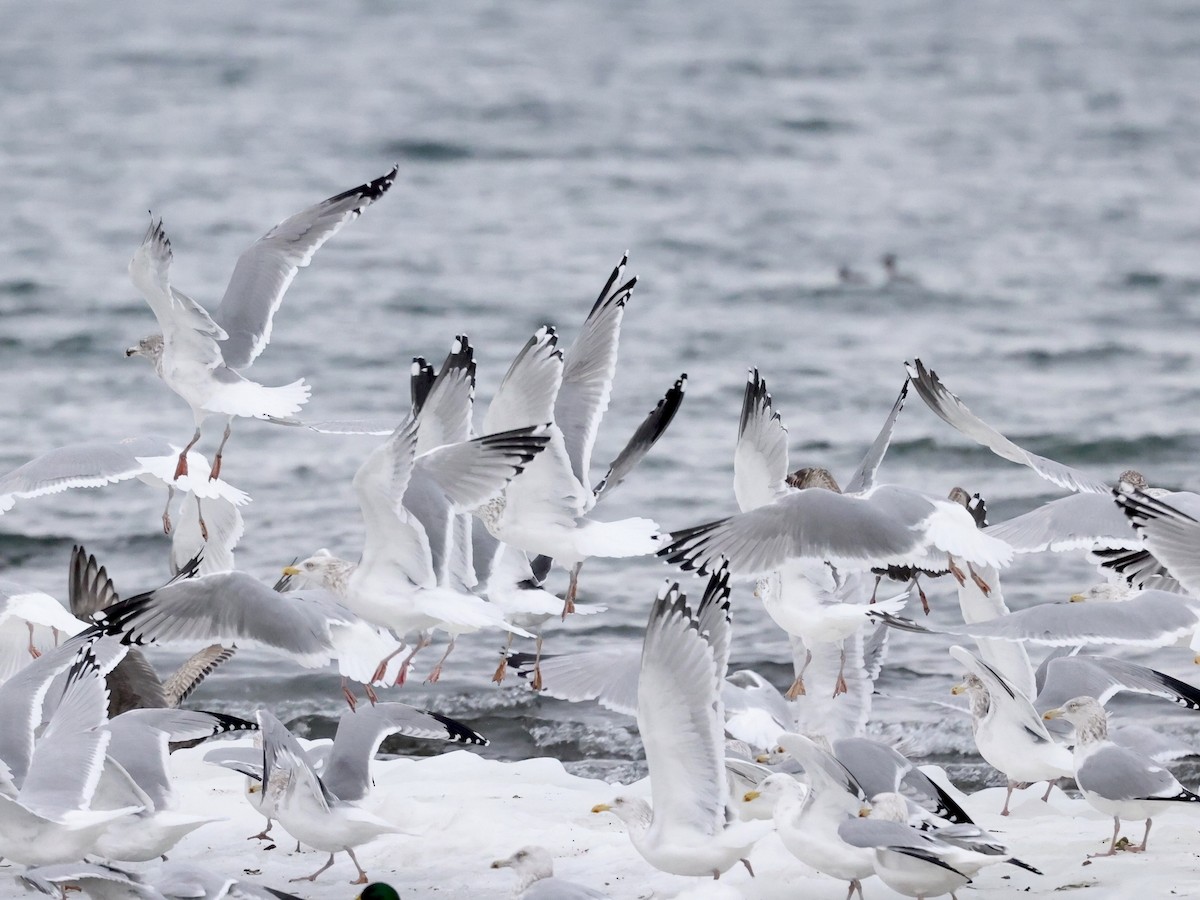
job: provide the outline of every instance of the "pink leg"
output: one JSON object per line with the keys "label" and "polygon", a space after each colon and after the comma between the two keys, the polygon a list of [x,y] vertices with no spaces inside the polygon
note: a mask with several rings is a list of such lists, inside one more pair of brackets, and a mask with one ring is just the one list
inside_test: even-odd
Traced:
{"label": "pink leg", "polygon": [[352,691],[349,690],[348,685],[348,680],[346,676],[342,676],[341,681],[341,690],[352,712],[356,710],[357,702]]}
{"label": "pink leg", "polygon": [[352,849],[348,847],[346,851],[357,868],[359,876],[355,881],[351,882],[351,884],[368,884],[368,878],[366,873],[359,863]]}
{"label": "pink leg", "polygon": [[835,698],[841,694],[848,693],[848,687],[844,678],[845,650],[843,641],[840,658],[840,666],[835,685],[833,696]]}
{"label": "pink leg", "polygon": [[29,634],[28,649],[30,656],[34,659],[39,658],[42,654],[36,647],[34,643],[34,635],[35,631],[33,622],[27,622],[27,626]]}
{"label": "pink leg", "polygon": [[539,631],[536,641],[535,655],[534,674],[531,684],[532,690],[540,692],[543,688],[543,682],[540,667],[540,659],[542,651],[543,641],[542,635]]}
{"label": "pink leg", "polygon": [[178,480],[179,478],[188,474],[187,454],[195,445],[201,437],[201,429],[197,427],[191,440],[180,453],[177,463],[177,467],[174,476],[174,480]]}
{"label": "pink leg", "polygon": [[812,657],[811,651],[806,649],[806,659],[800,671],[796,676],[792,685],[788,690],[785,695],[789,700],[793,700],[797,697],[806,694],[806,690],[803,679],[803,675],[811,661]]}
{"label": "pink leg", "polygon": [[307,880],[311,882],[315,882],[316,878],[333,864],[334,860],[334,854],[331,853],[328,860],[324,865],[311,875],[290,879],[289,881],[294,883],[298,881]]}
{"label": "pink leg", "polygon": [[408,671],[416,654],[422,649],[430,645],[432,638],[431,633],[427,632],[423,632],[420,636],[417,644],[405,659],[402,664],[400,671],[394,685],[403,685],[407,678]]}
{"label": "pink leg", "polygon": [[448,645],[444,653],[435,666],[426,680],[426,683],[436,683],[440,678],[443,665],[445,661],[455,646],[456,636],[452,636]]}
{"label": "pink leg", "polygon": [[571,570],[569,583],[567,592],[564,599],[564,607],[562,615],[563,621],[570,614],[575,611],[575,607],[574,602],[577,596],[578,580],[583,563],[579,562],[573,566]]}
{"label": "pink leg", "polygon": [[1088,858],[1106,857],[1115,855],[1120,826],[1120,819],[1114,816],[1114,830],[1109,849],[1106,852],[1094,854],[1089,854]]}
{"label": "pink leg", "polygon": [[231,420],[228,420],[222,438],[215,455],[213,465],[210,472],[209,479],[213,480],[218,478],[220,473],[223,454],[223,450],[231,434]]}
{"label": "pink leg", "polygon": [[505,645],[501,652],[501,656],[499,664],[493,676],[492,681],[498,684],[502,684],[506,675],[507,665],[507,656],[515,636],[511,631]]}
{"label": "pink leg", "polygon": [[176,490],[173,484],[168,485],[168,498],[162,516],[162,521],[164,533],[170,535],[172,526],[170,515],[170,511]]}

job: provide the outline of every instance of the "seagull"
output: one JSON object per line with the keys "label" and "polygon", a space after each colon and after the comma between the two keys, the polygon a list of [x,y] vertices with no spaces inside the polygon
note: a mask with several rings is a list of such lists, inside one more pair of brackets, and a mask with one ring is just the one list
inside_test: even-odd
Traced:
{"label": "seagull", "polygon": [[[402,829],[335,795],[313,768],[297,740],[279,720],[268,711],[259,709],[256,716],[263,739],[263,783],[275,794],[273,801],[280,824],[294,837],[303,843],[330,854],[328,861],[311,875],[293,879],[313,881],[333,864],[336,852],[345,851],[355,864],[359,877],[351,884],[368,884],[368,878],[354,854],[354,848],[385,834],[402,833]],[[281,784],[272,777],[277,771],[283,776]]]}
{"label": "seagull", "polygon": [[394,167],[382,177],[336,195],[277,224],[240,256],[219,307],[211,315],[198,303],[171,285],[169,275],[173,252],[160,220],[152,223],[128,267],[131,279],[150,305],[161,330],[125,351],[127,356],[143,356],[153,363],[156,374],[191,406],[197,428],[190,442],[178,455],[173,481],[189,474],[188,453],[199,440],[204,422],[211,417],[224,418],[225,429],[210,472],[210,480],[219,477],[223,451],[234,416],[287,417],[295,413],[310,395],[303,379],[281,387],[269,387],[247,380],[240,372],[252,364],[270,340],[273,317],[299,268],[308,265],[322,244],[390,189],[399,168]]}
{"label": "seagull", "polygon": [[142,709],[129,711],[111,719],[104,727],[110,737],[101,777],[91,803],[92,810],[141,806],[139,813],[111,822],[95,843],[95,854],[110,860],[143,862],[162,856],[191,831],[218,820],[210,816],[197,816],[176,811],[168,765],[169,745],[173,742],[193,742],[224,734],[254,729],[256,724],[233,716],[192,710]]}
{"label": "seagull", "polygon": [[1155,647],[1184,642],[1200,653],[1200,600],[1158,590],[1141,590],[1121,602],[1102,603],[1084,602],[1043,603],[980,622],[958,626],[950,625],[932,628],[907,619],[887,614],[871,614],[875,618],[893,628],[920,633],[943,634],[1068,647],[1091,643]]}
{"label": "seagull", "polygon": [[[623,279],[629,256],[626,252],[607,280],[573,344],[562,355],[562,381],[554,401],[554,420],[562,433],[564,446],[573,474],[581,486],[590,486],[592,454],[600,422],[608,407],[616,369],[621,323],[638,278]],[[684,373],[639,427],[633,437],[592,490],[591,508],[622,481],[666,430],[682,402],[687,377]],[[563,617],[573,611],[582,563],[581,559],[570,567],[570,579],[563,609]],[[549,567],[551,559],[544,555],[538,564]]]}
{"label": "seagull", "polygon": [[0,580],[0,684],[17,673],[30,658],[38,658],[43,651],[57,645],[61,637],[74,635],[88,627],[88,623],[68,613],[59,601],[49,594],[8,581]]}
{"label": "seagull", "polygon": [[[140,708],[176,708],[218,667],[229,660],[237,652],[235,647],[225,647],[218,643],[201,649],[191,656],[172,674],[163,681],[140,649],[131,647],[106,677],[109,694],[108,714],[111,720],[128,710]],[[77,545],[72,550],[69,574],[69,604],[73,615],[80,619],[90,620],[95,613],[119,601],[115,587],[104,566],[81,546]]]}
{"label": "seagull", "polygon": [[[0,515],[12,508],[18,500],[58,493],[75,488],[98,488],[136,478],[154,488],[167,487],[167,500],[162,515],[163,533],[171,534],[173,528],[171,514],[176,492],[191,493],[199,506],[205,501],[241,506],[249,501],[249,495],[220,479],[194,479],[185,475],[175,479],[171,474],[181,449],[160,435],[146,434],[115,441],[91,441],[71,444],[50,450],[0,477]],[[199,453],[190,450],[187,456],[197,468],[207,467],[207,460]],[[194,556],[197,548],[193,547],[187,558]]]}
{"label": "seagull", "polygon": [[839,836],[838,825],[857,815],[865,801],[859,784],[840,762],[811,740],[799,734],[783,734],[778,740],[785,751],[803,766],[808,790],[790,774],[778,773],[769,776],[755,790],[748,792],[743,799],[749,804],[761,797],[772,807],[776,829],[786,849],[794,856],[820,873],[848,883],[847,900],[851,899],[856,892],[862,897],[861,881],[874,873],[871,853],[849,844]]}
{"label": "seagull", "polygon": [[701,601],[693,611],[677,584],[667,584],[655,600],[647,626],[637,690],[637,721],[646,755],[653,806],[638,798],[621,796],[592,808],[593,813],[611,811],[625,823],[633,846],[651,866],[673,874],[696,876],[711,874],[715,878],[739,861],[754,875],[746,856],[761,834],[762,823],[739,822],[731,808],[724,766],[723,709],[719,694],[728,662],[730,635],[728,575],[722,570],[710,579]]}
{"label": "seagull", "polygon": [[[576,567],[590,556],[627,557],[652,553],[657,545],[658,527],[652,520],[637,517],[603,523],[588,517],[598,495],[581,482],[571,453],[589,455],[598,415],[572,412],[586,417],[580,421],[565,419],[570,436],[556,423],[555,416],[563,415],[555,403],[564,379],[564,362],[554,329],[545,325],[532,336],[511,364],[485,415],[482,432],[490,434],[547,422],[550,444],[504,492],[474,511],[495,539],[531,553],[547,556],[578,574]],[[597,404],[608,394],[594,385],[582,396]],[[568,614],[574,599],[574,584],[568,588],[564,611]]]}
{"label": "seagull", "polygon": [[867,816],[848,819],[838,826],[838,835],[850,845],[872,850],[874,872],[889,888],[907,896],[921,898],[950,893],[971,882],[971,876],[985,866],[1006,862],[1040,875],[1040,871],[1009,855],[1008,849],[977,826],[952,825],[923,830],[908,824],[909,808],[904,796],[893,793],[883,793],[872,798]]}
{"label": "seagull", "polygon": [[[346,712],[340,717],[332,744],[315,747],[307,751],[307,758],[319,772],[327,789],[340,800],[352,802],[364,799],[371,788],[370,763],[386,735],[399,734],[407,737],[483,746],[489,743],[487,739],[462,723],[429,710],[422,710],[402,703],[388,702]],[[235,747],[214,749],[205,755],[204,761],[242,773],[247,779],[247,799],[268,821],[264,829],[252,838],[267,839],[276,815],[275,800],[278,790],[262,790],[262,751],[250,748]],[[286,781],[282,773],[276,773],[277,786],[282,787]]]}
{"label": "seagull", "polygon": [[246,881],[223,876],[198,866],[174,863],[159,867],[153,876],[143,875],[104,863],[73,862],[62,864],[29,868],[16,878],[26,886],[56,897],[62,897],[66,891],[79,889],[95,900],[179,900],[183,897],[204,900],[301,900],[294,895]]}
{"label": "seagull", "polygon": [[1047,731],[1045,724],[1029,699],[992,667],[961,647],[953,646],[948,652],[968,671],[965,680],[951,689],[955,695],[966,693],[970,704],[973,733],[979,753],[989,764],[1007,777],[1007,791],[1001,816],[1009,816],[1009,805],[1014,789],[1020,785],[1048,781],[1043,801],[1047,801],[1054,784],[1059,778],[1070,777],[1073,773],[1070,751]]}
{"label": "seagull", "polygon": [[[94,614],[96,625],[86,633],[120,636],[121,644],[137,646],[181,639],[256,644],[287,656],[305,668],[321,668],[336,659],[341,676],[369,685],[375,678],[375,662],[394,649],[395,640],[356,615],[325,589],[278,592],[245,572],[226,572],[188,578],[186,569],[178,578],[157,589],[112,604]],[[353,698],[343,683],[343,691],[349,703]]]}
{"label": "seagull", "polygon": [[[355,474],[354,485],[365,526],[364,551],[356,564],[322,550],[283,571],[326,588],[366,620],[404,635],[421,632],[420,640],[401,665],[398,683],[403,683],[414,654],[429,643],[429,630],[437,628],[451,633],[450,645],[428,679],[435,682],[458,634],[491,626],[513,631],[498,609],[461,587],[438,582],[428,532],[404,502],[413,485],[432,482],[426,489],[440,492],[453,511],[465,511],[493,500],[547,445],[546,425],[530,426],[438,447],[416,456],[422,414],[406,417],[388,440],[369,455]],[[373,680],[379,680],[393,653],[381,658]]]}
{"label": "seagull", "polygon": [[[834,698],[848,691],[845,673],[847,641],[867,625],[866,611],[871,608],[899,613],[907,603],[907,594],[869,607],[865,581],[857,573],[843,574],[821,560],[791,560],[759,580],[756,592],[773,621],[792,638],[803,642],[806,656],[787,695],[791,700],[807,692],[803,675],[812,659],[813,645],[836,644],[839,651],[839,667],[832,689]],[[745,390],[734,459],[734,489],[742,513],[768,505],[791,491],[790,477],[802,478],[804,470],[788,475],[787,430],[779,413],[774,411],[766,383],[756,368],[750,370]],[[888,445],[907,390],[906,382],[879,436],[850,483],[852,491],[870,486]]]}
{"label": "seagull", "polygon": [[[15,777],[0,794],[0,857],[28,866],[76,861],[92,851],[101,834],[115,821],[140,811],[140,804],[104,810],[89,809],[103,766],[110,735],[100,727],[105,722],[107,699],[100,666],[91,643],[83,642],[82,646],[66,645],[25,667],[49,676],[40,683],[14,727],[5,727],[4,748],[0,748],[0,758]],[[36,741],[32,732],[40,720],[41,702],[54,675],[69,666],[64,692]],[[11,679],[0,690],[16,687],[17,679]],[[1,702],[8,706],[7,695]]]}
{"label": "seagull", "polygon": [[1089,856],[1113,856],[1116,852],[1121,820],[1145,820],[1145,832],[1140,846],[1127,848],[1136,853],[1146,850],[1153,815],[1171,808],[1173,804],[1200,802],[1200,796],[1184,788],[1169,771],[1136,753],[1109,740],[1107,713],[1094,697],[1080,696],[1044,713],[1044,719],[1066,718],[1075,728],[1074,766],[1076,782],[1088,803],[1102,813],[1113,816],[1114,824],[1113,836],[1108,851]]}
{"label": "seagull", "polygon": [[[904,364],[918,394],[936,415],[967,437],[1001,457],[1030,468],[1044,480],[1076,493],[1046,504],[1016,518],[992,526],[988,532],[1011,545],[1017,553],[1088,549],[1092,560],[1108,575],[1121,578],[1133,585],[1180,592],[1153,556],[1146,552],[1128,526],[1122,523],[1109,502],[1110,486],[1074,468],[1026,450],[977,417],[958,397],[949,391],[934,372],[917,359]],[[1200,514],[1200,496],[1191,492],[1171,492],[1150,488],[1143,473],[1129,468],[1118,476],[1117,489],[1143,491],[1168,497],[1191,513]]]}
{"label": "seagull", "polygon": [[545,848],[531,846],[520,849],[507,858],[493,861],[490,868],[511,868],[517,876],[517,883],[512,892],[512,896],[521,900],[604,900],[609,896],[589,887],[553,876],[553,859]]}

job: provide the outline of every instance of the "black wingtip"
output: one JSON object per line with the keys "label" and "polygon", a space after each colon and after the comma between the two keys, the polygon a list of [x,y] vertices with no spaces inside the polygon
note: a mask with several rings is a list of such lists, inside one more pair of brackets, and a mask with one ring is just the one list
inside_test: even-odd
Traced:
{"label": "black wingtip", "polygon": [[480,746],[486,746],[490,743],[488,739],[458,721],[429,710],[422,710],[447,728],[447,741]]}

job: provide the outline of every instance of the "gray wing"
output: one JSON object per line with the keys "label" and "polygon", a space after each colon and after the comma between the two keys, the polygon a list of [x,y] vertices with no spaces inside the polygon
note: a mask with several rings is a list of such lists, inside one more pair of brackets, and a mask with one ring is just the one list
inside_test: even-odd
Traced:
{"label": "gray wing", "polygon": [[177,452],[165,437],[154,435],[145,435],[114,442],[89,442],[73,444],[54,449],[24,464],[0,478],[0,514],[11,509],[17,499],[53,494],[73,488],[95,488],[137,477],[146,470],[138,457],[163,456]]}
{"label": "gray wing", "polygon": [[1168,770],[1143,758],[1126,748],[1110,743],[1093,752],[1078,768],[1076,780],[1082,790],[1091,791],[1109,800],[1168,799],[1178,796],[1183,790],[1182,786]]}
{"label": "gray wing", "polygon": [[170,743],[202,740],[220,734],[254,729],[254,723],[231,716],[200,711],[171,709],[143,709],[129,711],[110,720],[106,727],[111,736],[107,753],[120,764],[138,786],[152,801],[157,811],[168,807],[172,791],[168,757]]}
{"label": "gray wing", "polygon": [[[426,390],[419,404],[413,403],[419,425],[416,452],[418,456],[434,448],[467,440],[471,437],[473,401],[475,388],[476,368],[473,349],[466,335],[458,335],[443,365]],[[421,389],[414,387],[415,392]]]}
{"label": "gray wing", "polygon": [[1036,708],[1041,712],[1061,706],[1070,699],[1081,696],[1095,697],[1102,705],[1122,690],[1161,697],[1192,710],[1200,710],[1200,689],[1153,669],[1105,656],[1080,655],[1056,658],[1047,661],[1044,684],[1035,701]]}
{"label": "gray wing", "polygon": [[1108,494],[1082,493],[1061,498],[1042,505],[1024,514],[989,527],[988,533],[1007,542],[1018,552],[1089,550],[1099,542],[1109,547],[1133,548],[1140,547],[1141,543],[1133,529]]}
{"label": "gray wing", "polygon": [[1109,737],[1113,742],[1157,763],[1168,763],[1184,758],[1198,756],[1195,748],[1173,736],[1165,734],[1151,727],[1135,724],[1110,726]]}
{"label": "gray wing", "polygon": [[932,837],[908,825],[897,822],[868,818],[847,819],[839,825],[838,834],[847,843],[857,847],[870,848],[886,848],[890,849],[907,848],[929,850],[936,847],[937,841]]}
{"label": "gray wing", "polygon": [[1200,521],[1173,505],[1138,491],[1115,490],[1113,494],[1117,504],[1141,536],[1147,548],[1191,594],[1200,594]]}
{"label": "gray wing", "polygon": [[486,434],[553,421],[555,400],[562,382],[563,356],[557,345],[557,337],[554,328],[544,325],[527,342],[512,363],[487,409],[481,431]]}
{"label": "gray wing", "polygon": [[605,475],[595,486],[593,490],[597,498],[620,485],[666,431],[682,404],[686,392],[687,378],[686,373],[680,376],[653,409],[639,425],[630,439],[610,465]]}
{"label": "gray wing", "polygon": [[[635,645],[618,647],[605,647],[562,656],[543,656],[540,663],[543,685],[542,693],[553,698],[573,702],[595,700],[603,707],[622,714],[633,716],[637,714],[638,678],[640,670],[641,648]],[[514,664],[522,677],[529,677],[533,670],[533,656],[529,654],[516,654]]]}
{"label": "gray wing", "polygon": [[1164,646],[1192,633],[1197,629],[1198,619],[1195,603],[1190,598],[1158,591],[1144,591],[1130,600],[1113,603],[1094,602],[1042,604],[976,624],[932,629],[893,616],[868,613],[874,617],[902,630],[1030,642],[1052,646],[1071,646],[1088,643]]}
{"label": "gray wing", "polygon": [[255,642],[292,656],[304,666],[323,666],[334,654],[329,631],[330,623],[356,621],[356,617],[342,606],[327,592],[320,590],[292,591],[282,595],[243,572],[226,572],[173,582],[158,589],[120,602],[97,614],[98,630],[109,635],[121,634],[123,643],[130,644],[184,640]]}
{"label": "gray wing", "polygon": [[891,442],[896,422],[905,402],[909,385],[908,379],[906,379],[884,425],[844,489],[846,493],[856,493],[874,487],[876,474]]}
{"label": "gray wing", "polygon": [[98,664],[88,644],[80,650],[67,678],[65,691],[36,743],[17,799],[26,809],[53,820],[76,810],[86,809],[99,781],[110,736],[101,728],[107,717],[107,694]]}
{"label": "gray wing", "polygon": [[1107,494],[1110,487],[1073,468],[1030,452],[1018,446],[972,413],[961,400],[944,386],[934,371],[925,367],[921,360],[917,359],[905,364],[914,388],[933,412],[965,436],[986,447],[999,456],[1030,468],[1045,480],[1072,491]]}
{"label": "gray wing", "polygon": [[[637,720],[651,777],[652,804],[656,826],[680,834],[719,835],[725,826],[728,788],[724,770],[724,719],[719,689],[725,673],[715,669],[712,646],[698,630],[697,619],[676,583],[659,592],[651,611],[643,645],[638,690]],[[728,599],[718,601],[728,609]]]}
{"label": "gray wing", "polygon": [[42,724],[43,702],[53,680],[74,663],[85,641],[77,638],[64,643],[24,666],[13,676],[0,685],[0,720],[6,724],[0,731],[0,761],[7,767],[14,782],[19,786],[25,777],[33,753],[35,729]]}
{"label": "gray wing", "polygon": [[322,810],[327,812],[336,799],[329,793],[309,762],[305,753],[293,735],[273,714],[260,708],[256,714],[263,741],[263,771],[262,784],[271,785],[276,771],[287,773],[288,790],[302,791],[310,795]]}
{"label": "gray wing", "polygon": [[748,374],[739,421],[738,437],[734,455],[734,490],[740,511],[746,511],[770,504],[787,492],[788,459],[787,430],[779,413],[773,410],[772,400],[765,381],[757,369],[751,369]]}
{"label": "gray wing", "polygon": [[803,735],[785,733],[779,737],[779,745],[803,767],[807,779],[814,790],[829,790],[852,795],[863,800],[867,799],[864,790],[847,767],[834,756]]}
{"label": "gray wing", "polygon": [[239,258],[220,304],[212,318],[229,336],[220,344],[225,365],[233,369],[242,369],[251,364],[270,340],[272,319],[299,267],[307,266],[319,247],[350,221],[358,217],[364,208],[383,196],[394,182],[399,167],[393,167],[386,175],[329,198],[282,221],[247,249]]}
{"label": "gray wing", "polygon": [[1128,550],[1127,549],[1098,547],[1089,552],[1088,560],[1098,566],[1107,579],[1122,581],[1131,587],[1139,589],[1152,588],[1177,593],[1188,593],[1182,584],[1168,573],[1166,568],[1150,553],[1144,549]]}
{"label": "gray wing", "polygon": [[620,328],[625,308],[638,279],[623,280],[627,253],[613,270],[591,310],[576,340],[565,353],[561,385],[554,403],[554,420],[562,432],[566,449],[574,474],[582,484],[590,484],[591,455],[600,420],[608,407],[617,360]]}
{"label": "gray wing", "polygon": [[166,897],[179,900],[188,899],[224,898],[235,883],[235,879],[211,871],[195,865],[183,863],[169,863],[159,868],[153,880],[155,887]]}
{"label": "gray wing", "polygon": [[500,494],[508,483],[524,470],[529,461],[546,447],[550,440],[547,424],[523,427],[508,431],[488,434],[472,440],[438,447],[416,458],[415,468],[435,481],[456,511],[468,511],[483,505]]}
{"label": "gray wing", "polygon": [[172,674],[162,686],[165,706],[174,708],[179,706],[211,673],[235,655],[237,648],[213,644],[192,655]]}
{"label": "gray wing", "polygon": [[[715,568],[717,559],[724,557],[735,574],[762,574],[777,568],[789,558],[823,559],[848,568],[866,568],[891,561],[909,560],[918,557],[925,543],[904,520],[881,513],[870,500],[818,488],[810,488],[792,492],[767,505],[708,524],[671,533],[671,543],[656,554],[687,571],[695,569],[702,575]],[[933,509],[926,500],[922,507],[911,510],[913,523],[922,521]]]}
{"label": "gray wing", "polygon": [[78,884],[88,897],[115,898],[119,897],[125,900],[165,900],[159,891],[147,884],[135,873],[102,863],[79,862],[26,868],[16,879],[29,887],[58,898],[63,896],[65,886]]}
{"label": "gray wing", "polygon": [[262,775],[263,754],[261,750],[250,747],[220,747],[209,751],[204,755],[203,760],[208,763],[220,766],[240,773],[255,780],[261,781]]}
{"label": "gray wing", "polygon": [[82,546],[76,545],[73,549],[69,566],[68,587],[69,608],[74,616],[83,619],[88,618],[95,612],[119,600],[119,596],[112,581],[105,568],[99,564],[95,556],[87,553]]}
{"label": "gray wing", "polygon": [[266,420],[273,424],[290,427],[302,428],[322,434],[339,435],[361,435],[386,436],[392,434],[395,427],[394,423],[377,420],[320,420],[312,421],[289,417],[267,416]]}
{"label": "gray wing", "polygon": [[1044,720],[1029,698],[998,671],[986,662],[976,657],[963,647],[953,645],[949,650],[950,655],[966,669],[982,681],[989,693],[993,705],[1003,711],[1006,718],[1017,722],[1035,742],[1052,743],[1052,739],[1048,731]]}
{"label": "gray wing", "polygon": [[108,675],[109,701],[108,710],[111,718],[133,709],[148,708],[161,708],[169,705],[163,685],[156,671],[142,652],[132,648]]}
{"label": "gray wing", "polygon": [[487,745],[486,739],[454,720],[401,703],[381,703],[360,710],[343,713],[339,720],[331,753],[322,771],[321,779],[329,791],[343,801],[358,801],[366,796],[371,787],[369,764],[386,735],[397,733],[416,738]]}

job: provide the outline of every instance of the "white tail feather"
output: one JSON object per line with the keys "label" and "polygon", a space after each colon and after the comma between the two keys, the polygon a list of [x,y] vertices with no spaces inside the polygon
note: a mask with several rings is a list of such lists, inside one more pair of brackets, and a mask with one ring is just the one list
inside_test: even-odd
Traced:
{"label": "white tail feather", "polygon": [[600,557],[615,558],[647,555],[658,549],[660,530],[657,523],[648,519],[635,517],[611,522],[584,521],[574,533],[575,543],[581,557]]}

